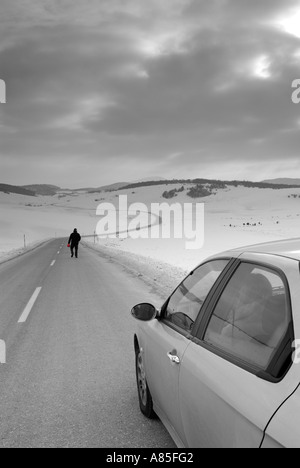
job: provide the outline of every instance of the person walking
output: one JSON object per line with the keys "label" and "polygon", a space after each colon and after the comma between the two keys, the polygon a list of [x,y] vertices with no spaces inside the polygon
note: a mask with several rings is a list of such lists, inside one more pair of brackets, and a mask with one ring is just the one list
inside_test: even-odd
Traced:
{"label": "person walking", "polygon": [[68,243],[70,245],[71,251],[71,256],[73,259],[74,255],[74,248],[75,250],[75,257],[78,258],[78,252],[79,242],[81,241],[81,237],[76,228],[70,236]]}

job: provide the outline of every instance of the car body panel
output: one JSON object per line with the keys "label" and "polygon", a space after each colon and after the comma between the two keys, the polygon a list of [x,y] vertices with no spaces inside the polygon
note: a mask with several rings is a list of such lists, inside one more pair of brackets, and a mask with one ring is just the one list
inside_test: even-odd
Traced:
{"label": "car body panel", "polygon": [[300,448],[300,426],[299,422],[300,408],[300,387],[298,386],[296,390],[278,410],[272,419],[266,431],[266,436],[262,448],[278,448],[282,447],[289,448]]}
{"label": "car body panel", "polygon": [[[297,427],[300,411],[300,389],[296,390],[300,381],[300,364],[293,363],[284,377],[277,382],[265,380],[229,361],[212,351],[192,337],[179,333],[158,318],[150,322],[138,324],[137,339],[143,348],[147,380],[154,402],[155,409],[178,446],[183,447],[259,447],[262,442],[262,447],[289,447],[300,446],[300,431]],[[211,257],[207,261],[230,257],[279,270],[285,275],[289,286],[295,339],[300,340],[300,273],[299,269],[300,251],[300,239],[278,243],[271,243],[238,249]],[[166,354],[175,350],[180,360],[180,364],[172,364]]]}
{"label": "car body panel", "polygon": [[263,449],[284,449],[285,447],[279,443],[278,442],[267,435],[266,434],[263,443],[261,447]]}
{"label": "car body panel", "polygon": [[295,366],[282,381],[276,384],[262,379],[221,358],[198,344],[192,343],[185,353],[180,372],[179,393],[180,406],[184,429],[188,447],[199,448],[245,447],[258,448],[262,442],[266,426],[281,403],[293,392],[298,376],[298,370]]}
{"label": "car body panel", "polygon": [[172,363],[167,353],[177,354],[181,362],[187,348],[191,342],[184,336],[178,333],[172,328],[157,320],[154,320],[140,327],[139,340],[139,346],[142,351],[148,384],[155,407],[169,427],[173,428],[173,433],[176,432],[178,440],[181,440],[183,445],[186,445],[182,423],[179,404],[179,382],[180,364]]}
{"label": "car body panel", "polygon": [[274,256],[276,255],[300,261],[300,239],[294,239],[279,241],[271,242],[249,246],[243,248],[239,248],[232,251],[234,255],[245,252],[252,253],[257,253],[270,254]]}

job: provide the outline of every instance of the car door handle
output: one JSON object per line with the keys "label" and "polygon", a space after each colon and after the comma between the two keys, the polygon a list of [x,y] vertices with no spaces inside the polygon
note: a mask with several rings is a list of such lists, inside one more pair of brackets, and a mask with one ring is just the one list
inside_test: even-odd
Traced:
{"label": "car door handle", "polygon": [[171,362],[176,364],[180,364],[180,358],[176,355],[172,353],[174,352],[171,352],[167,354],[167,355]]}

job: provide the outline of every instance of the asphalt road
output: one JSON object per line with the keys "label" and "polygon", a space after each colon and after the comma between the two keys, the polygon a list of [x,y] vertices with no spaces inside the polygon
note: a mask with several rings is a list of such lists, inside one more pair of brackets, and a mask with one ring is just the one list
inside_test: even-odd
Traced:
{"label": "asphalt road", "polygon": [[132,306],[139,302],[147,300],[159,301],[141,280],[128,273],[90,249],[81,247],[78,260],[71,258],[64,239],[53,241],[34,251],[0,266],[0,339],[5,341],[7,349],[7,363],[0,366],[0,447],[38,447],[173,448],[173,443],[160,421],[148,421],[139,412],[135,380],[133,342],[134,322],[129,313]]}

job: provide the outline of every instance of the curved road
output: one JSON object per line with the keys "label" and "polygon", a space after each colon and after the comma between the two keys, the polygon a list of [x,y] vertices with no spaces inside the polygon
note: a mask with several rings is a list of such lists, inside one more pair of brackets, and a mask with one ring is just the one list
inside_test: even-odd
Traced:
{"label": "curved road", "polygon": [[0,447],[40,447],[173,448],[174,444],[160,422],[147,420],[139,413],[135,381],[133,343],[134,323],[129,314],[132,305],[145,300],[160,303],[161,299],[154,297],[144,283],[90,249],[81,247],[78,260],[71,258],[64,239],[55,239],[34,251],[0,266],[0,339],[7,343],[7,363],[0,366]]}

